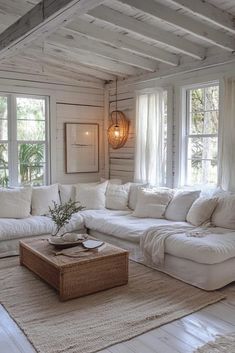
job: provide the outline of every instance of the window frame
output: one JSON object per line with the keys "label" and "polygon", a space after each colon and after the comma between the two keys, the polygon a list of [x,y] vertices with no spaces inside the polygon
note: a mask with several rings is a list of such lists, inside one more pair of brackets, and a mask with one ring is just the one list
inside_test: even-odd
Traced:
{"label": "window frame", "polygon": [[[8,161],[9,181],[8,185],[11,187],[20,186],[18,179],[19,175],[18,170],[18,145],[23,142],[24,143],[39,143],[45,145],[45,170],[44,181],[43,185],[48,185],[50,180],[50,143],[49,139],[50,133],[50,123],[49,114],[50,110],[49,101],[50,103],[49,96],[45,95],[32,94],[22,93],[8,92],[0,91],[0,96],[7,97],[8,121],[8,140],[1,140],[0,143],[8,143]],[[22,98],[43,99],[45,102],[45,140],[29,140],[17,140],[17,98]]]}
{"label": "window frame", "polygon": [[[194,134],[190,133],[190,91],[197,89],[210,87],[215,86],[219,86],[219,93],[218,112],[220,113],[220,91],[221,89],[219,81],[211,81],[204,83],[199,83],[187,86],[183,88],[183,94],[184,92],[182,103],[184,105],[183,110],[185,116],[183,125],[182,123],[184,132],[183,133],[183,138],[184,142],[182,146],[186,152],[182,153],[183,157],[183,163],[182,167],[184,170],[182,171],[183,181],[184,186],[189,187],[195,186],[200,187],[205,184],[194,184],[192,185],[188,183],[188,151],[189,139],[194,137],[201,138],[205,137],[207,138],[212,137],[216,137],[217,139],[217,179],[214,185],[215,187],[218,183],[219,167],[219,156],[220,152],[219,151],[220,131],[220,118],[218,122],[218,130],[216,134]],[[201,161],[206,159],[201,158]],[[205,110],[201,111],[205,113]]]}

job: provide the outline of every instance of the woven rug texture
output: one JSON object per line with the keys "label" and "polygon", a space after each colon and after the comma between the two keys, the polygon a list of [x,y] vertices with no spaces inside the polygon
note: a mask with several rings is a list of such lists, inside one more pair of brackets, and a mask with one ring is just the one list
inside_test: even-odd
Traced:
{"label": "woven rug texture", "polygon": [[209,342],[203,346],[199,348],[194,352],[197,353],[235,353],[235,332],[232,333],[224,336],[220,336],[214,341]]}
{"label": "woven rug texture", "polygon": [[117,343],[127,340],[152,329],[194,312],[208,305],[217,302],[225,297],[218,292],[206,292],[191,286],[137,263],[131,262],[129,270],[130,274],[128,285],[122,286],[84,297],[60,303],[56,291],[42,281],[25,267],[19,266],[19,258],[0,259],[0,302],[20,327],[38,352],[43,353],[90,353],[95,352]]}

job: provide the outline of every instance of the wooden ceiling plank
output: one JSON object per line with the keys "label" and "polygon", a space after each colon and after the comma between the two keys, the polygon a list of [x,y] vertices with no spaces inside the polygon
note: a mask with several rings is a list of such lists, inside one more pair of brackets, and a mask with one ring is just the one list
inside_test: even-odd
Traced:
{"label": "wooden ceiling plank", "polygon": [[28,46],[32,42],[44,36],[47,36],[54,31],[66,21],[71,20],[76,15],[81,15],[85,13],[89,10],[97,6],[103,2],[103,0],[44,0],[39,3],[17,21],[0,34],[0,60],[5,59],[10,56],[13,56],[18,50]]}
{"label": "wooden ceiling plank", "polygon": [[172,66],[177,66],[179,62],[178,56],[170,53],[165,50],[161,49],[149,44],[142,42],[144,41],[134,39],[122,34],[106,30],[92,23],[79,19],[79,21],[75,21],[69,24],[66,28],[70,30],[84,35],[89,38],[95,39],[99,41],[107,43],[119,48],[125,49],[133,53],[139,54],[146,57],[168,64]]}
{"label": "wooden ceiling plank", "polygon": [[138,69],[125,64],[120,63],[116,61],[107,59],[103,57],[100,57],[94,54],[83,51],[76,48],[68,48],[68,46],[64,46],[60,44],[50,43],[45,42],[45,46],[46,52],[49,47],[51,51],[52,49],[56,53],[66,55],[70,58],[76,58],[81,64],[86,65],[108,71],[116,75],[124,76],[137,75],[140,73]]}
{"label": "wooden ceiling plank", "polygon": [[23,55],[27,58],[32,58],[37,60],[37,61],[42,63],[54,65],[65,69],[71,70],[78,73],[83,74],[90,76],[94,78],[94,80],[97,79],[108,81],[115,80],[115,76],[107,73],[90,68],[89,67],[81,66],[79,62],[74,62],[60,58],[60,57],[47,54],[44,53],[41,48],[36,48],[38,49],[32,48],[34,49],[30,48],[25,51]]}
{"label": "wooden ceiling plank", "polygon": [[118,61],[122,63],[137,67],[145,70],[153,72],[157,70],[157,65],[156,61],[151,59],[145,58],[119,48],[114,47],[97,41],[92,39],[88,39],[83,36],[76,34],[68,29],[64,28],[63,30],[60,30],[56,33],[51,35],[47,40],[48,43],[54,43],[68,47],[72,49],[75,48],[99,55],[99,56]]}
{"label": "wooden ceiling plank", "polygon": [[205,59],[205,49],[200,46],[195,44],[184,38],[181,38],[174,34],[162,30],[155,26],[142,22],[103,5],[101,5],[96,8],[88,12],[88,14],[95,18],[106,22],[111,23],[121,28],[131,32],[136,33],[144,37],[153,39],[155,41],[167,45],[168,47],[190,56],[196,59]]}
{"label": "wooden ceiling plank", "polygon": [[70,73],[66,70],[61,70],[48,65],[44,65],[44,74],[54,77],[57,79],[59,79],[65,81],[70,84],[74,84],[76,85],[80,84],[85,87],[88,87],[102,89],[104,88],[104,83],[101,82],[100,84],[92,81],[90,81],[85,78],[78,75],[73,74],[75,73]]}
{"label": "wooden ceiling plank", "polygon": [[126,73],[116,72],[113,71],[115,70],[109,70],[108,67],[95,67],[92,63],[92,65],[89,64],[89,60],[88,62],[84,62],[84,54],[82,57],[80,54],[67,51],[62,48],[59,48],[54,45],[47,44],[45,43],[44,51],[46,55],[49,55],[53,57],[56,57],[62,60],[67,60],[65,61],[73,62],[77,65],[93,70],[107,74],[115,78],[110,80],[115,80],[117,76],[117,75],[122,78],[124,78],[127,76]]}
{"label": "wooden ceiling plank", "polygon": [[67,70],[68,69],[64,70],[62,68],[52,65],[48,64],[44,64],[43,67],[43,72],[48,75],[59,78],[65,78],[70,82],[80,82],[80,81],[88,83],[90,87],[99,89],[104,87],[105,82],[101,80],[98,82],[95,80],[93,80],[86,75],[78,74],[75,72]]}
{"label": "wooden ceiling plank", "polygon": [[235,34],[235,25],[234,18],[230,13],[226,12],[207,2],[200,0],[194,1],[196,0],[168,0],[170,3],[181,6],[184,9],[189,11],[193,14],[214,24],[224,29],[229,31],[234,34]]}
{"label": "wooden ceiling plank", "polygon": [[96,78],[96,77],[82,73],[83,72],[76,70],[78,69],[73,67],[66,65],[68,66],[63,65],[59,60],[52,60],[54,59],[44,57],[44,58],[39,57],[37,58],[28,54],[24,54],[22,57],[26,59],[33,59],[35,63],[41,64],[44,69],[45,67],[45,66],[61,70],[66,71],[69,73],[73,73],[78,76],[83,78],[84,80],[86,79],[95,83],[99,83],[104,82],[104,80]]}
{"label": "wooden ceiling plank", "polygon": [[153,0],[117,0],[122,3],[133,7],[139,10],[144,13],[148,14],[166,22],[174,26],[210,43],[224,49],[231,51],[235,51],[235,39],[225,33],[219,32],[221,31],[216,31],[211,27],[206,24],[196,20],[184,14],[182,14],[166,6],[156,2]]}

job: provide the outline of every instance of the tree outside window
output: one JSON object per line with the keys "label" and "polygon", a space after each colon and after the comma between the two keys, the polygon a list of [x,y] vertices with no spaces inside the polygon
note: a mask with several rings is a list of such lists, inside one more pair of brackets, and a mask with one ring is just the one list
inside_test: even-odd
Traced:
{"label": "tree outside window", "polygon": [[197,185],[208,184],[213,185],[217,183],[218,148],[218,135],[219,113],[219,85],[209,85],[186,90],[187,100],[187,125],[186,129],[187,151],[187,158],[186,185]]}
{"label": "tree outside window", "polygon": [[[41,185],[45,184],[47,175],[47,140],[46,135],[47,117],[46,97],[30,97],[10,95],[0,96],[0,185],[4,186],[13,185]],[[15,108],[9,110],[9,106]]]}

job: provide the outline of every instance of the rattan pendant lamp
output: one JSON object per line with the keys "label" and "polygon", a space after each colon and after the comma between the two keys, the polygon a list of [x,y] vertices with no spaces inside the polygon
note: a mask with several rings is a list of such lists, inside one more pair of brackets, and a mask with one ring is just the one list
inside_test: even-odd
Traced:
{"label": "rattan pendant lamp", "polygon": [[118,93],[117,88],[117,78],[116,80],[116,99],[115,104],[116,102],[115,110],[111,112],[110,121],[111,119],[110,125],[108,129],[108,139],[109,143],[113,149],[118,149],[124,146],[126,142],[128,137],[129,127],[129,122],[127,118],[125,117],[124,113],[118,110],[117,109],[117,97]]}

